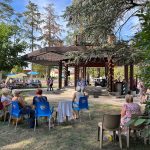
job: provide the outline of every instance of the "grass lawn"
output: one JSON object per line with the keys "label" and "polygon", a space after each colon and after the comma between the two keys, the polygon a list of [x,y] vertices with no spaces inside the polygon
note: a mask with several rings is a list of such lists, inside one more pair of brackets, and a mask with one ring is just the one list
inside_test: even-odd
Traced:
{"label": "grass lawn", "polygon": [[[100,105],[95,103],[94,105],[94,102],[90,109],[91,113],[92,120],[89,120],[88,115],[88,113],[84,112],[82,114],[82,123],[78,120],[73,121],[68,124],[59,125],[54,127],[51,131],[48,131],[48,127],[44,124],[40,125],[34,133],[33,129],[28,129],[28,128],[25,124],[19,125],[16,131],[15,132],[14,127],[12,124],[9,128],[6,123],[0,122],[0,150],[9,150],[7,149],[14,150],[24,150],[29,149],[37,150],[35,149],[42,150],[99,150],[99,142],[97,142],[97,123],[102,120],[102,117],[104,113],[118,113],[120,112],[120,108],[119,106],[107,105]],[[146,146],[141,142],[136,141],[131,143],[131,149],[140,150],[146,150],[150,149],[146,144]],[[104,142],[104,149],[111,150],[115,150],[119,149],[119,144],[114,144],[110,142]],[[125,150],[126,149],[125,144],[124,142],[123,146]],[[56,105],[56,102],[53,102],[53,105]]]}

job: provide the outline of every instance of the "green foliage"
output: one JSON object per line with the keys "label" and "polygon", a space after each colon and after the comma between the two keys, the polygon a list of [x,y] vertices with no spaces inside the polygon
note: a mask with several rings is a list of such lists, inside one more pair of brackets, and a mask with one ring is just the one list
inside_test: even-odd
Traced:
{"label": "green foliage", "polygon": [[69,31],[68,30],[67,35],[65,38],[65,44],[69,46],[72,45],[74,45],[75,37],[75,33]]}
{"label": "green foliage", "polygon": [[[87,68],[87,73],[94,78],[97,78],[99,73],[98,70],[98,68],[90,67],[91,68]],[[105,76],[105,69],[106,68],[102,67],[100,69],[100,77]]]}
{"label": "green foliage", "polygon": [[[145,102],[146,105],[145,105],[145,112],[144,112],[147,116],[150,113],[150,101],[148,97],[148,100]],[[148,96],[149,97],[149,96]]]}
{"label": "green foliage", "polygon": [[39,75],[42,76],[44,75],[45,77],[46,73],[46,68],[48,67],[36,64],[33,64],[33,71],[39,72]]}
{"label": "green foliage", "polygon": [[147,2],[146,12],[139,14],[138,15],[141,21],[142,30],[135,36],[135,40],[136,44],[135,46],[143,51],[143,55],[142,53],[144,59],[142,63],[141,64],[140,72],[140,76],[142,80],[143,81],[144,81],[146,87],[150,88],[150,1],[148,4]]}
{"label": "green foliage", "polygon": [[133,63],[137,63],[139,62],[143,59],[141,54],[142,52],[142,51],[129,45],[129,43],[124,41],[119,41],[114,44],[101,44],[103,45],[87,48],[86,47],[84,51],[76,51],[68,52],[66,53],[66,57],[70,59],[73,62],[78,64],[79,63],[83,61],[88,62],[86,61],[90,61],[93,58],[100,58],[102,59],[107,57],[108,59],[111,58],[112,58],[115,65],[120,65],[129,64],[135,62]]}
{"label": "green foliage", "polygon": [[[94,44],[105,43],[108,35],[112,33],[113,33],[117,23],[121,20],[125,13],[131,10],[132,8],[133,14],[131,12],[131,16],[133,16],[135,12],[141,9],[141,6],[144,6],[145,0],[143,4],[140,0],[135,1],[134,3],[133,0],[82,0],[78,1],[74,0],[71,6],[68,6],[65,12],[64,16],[69,23],[67,24],[74,29],[78,29],[81,35],[82,34],[84,38],[84,40],[89,41]],[[119,32],[121,28],[119,27]]]}
{"label": "green foliage", "polygon": [[24,52],[26,45],[24,41],[20,41],[22,40],[20,38],[16,38],[15,41],[12,41],[12,38],[17,34],[16,29],[11,25],[7,25],[3,23],[1,23],[0,26],[0,57],[0,71],[2,70],[6,71],[7,69],[8,71],[12,69],[15,65],[21,65],[19,66],[26,65],[26,64],[21,58],[20,53]]}
{"label": "green foliage", "polygon": [[44,22],[43,20],[44,24],[43,29],[44,32],[41,38],[44,39],[44,46],[54,46],[56,45],[61,41],[59,37],[60,33],[62,30],[61,31],[61,26],[58,24],[56,20],[59,18],[56,14],[54,8],[53,4],[49,4],[45,7],[44,8],[45,11],[44,16]]}
{"label": "green foliage", "polygon": [[0,3],[0,19],[1,23],[3,21],[8,21],[13,14],[14,14],[14,10],[11,6],[10,4],[11,0],[1,0]]}
{"label": "green foliage", "polygon": [[[135,126],[136,127],[143,126],[147,127],[146,126],[150,125],[150,119],[146,118],[141,118],[143,117],[139,118],[141,117],[136,117],[134,118],[133,118],[129,121],[127,122],[125,126],[129,127],[130,126]],[[147,128],[143,128],[142,130],[141,128],[142,135],[143,137],[147,137],[150,136],[150,130]]]}
{"label": "green foliage", "polygon": [[18,66],[14,66],[14,68],[10,71],[14,73],[19,73],[23,72],[23,68],[22,67],[17,65]]}
{"label": "green foliage", "polygon": [[28,43],[29,47],[31,50],[32,51],[34,50],[32,49],[39,47],[39,45],[35,42],[37,42],[39,37],[37,37],[38,30],[39,31],[41,31],[40,26],[41,22],[42,24],[41,18],[41,14],[39,13],[38,6],[30,1],[29,2],[29,3],[26,7],[27,10],[24,13],[24,22],[25,32],[26,30],[25,34],[26,38],[30,40],[30,43]]}

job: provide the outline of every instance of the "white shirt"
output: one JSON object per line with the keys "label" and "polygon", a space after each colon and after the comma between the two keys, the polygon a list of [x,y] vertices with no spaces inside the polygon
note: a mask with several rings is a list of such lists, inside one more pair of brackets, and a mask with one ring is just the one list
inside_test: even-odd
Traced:
{"label": "white shirt", "polygon": [[2,95],[1,100],[1,102],[7,101],[11,103],[11,97],[10,96],[6,96]]}

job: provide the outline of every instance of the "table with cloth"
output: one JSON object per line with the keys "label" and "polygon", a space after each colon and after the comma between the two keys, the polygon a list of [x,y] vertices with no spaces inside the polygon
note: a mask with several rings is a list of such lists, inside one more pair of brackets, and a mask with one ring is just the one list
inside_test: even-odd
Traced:
{"label": "table with cloth", "polygon": [[66,119],[69,120],[71,120],[73,115],[72,102],[73,101],[65,100],[64,101],[60,101],[58,104],[57,115],[57,121],[60,123],[64,122]]}

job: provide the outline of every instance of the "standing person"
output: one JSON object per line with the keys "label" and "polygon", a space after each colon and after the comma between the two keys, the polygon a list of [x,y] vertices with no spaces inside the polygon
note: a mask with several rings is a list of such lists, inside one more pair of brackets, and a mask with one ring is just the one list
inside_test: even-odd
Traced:
{"label": "standing person", "polygon": [[53,91],[53,79],[54,78],[50,77],[50,81],[49,85],[50,87],[50,91]]}
{"label": "standing person", "polygon": [[143,83],[140,83],[139,91],[140,101],[141,104],[145,102],[145,97],[146,91]]}
{"label": "standing person", "polygon": [[50,89],[50,78],[48,77],[46,82],[47,84],[47,91],[51,90]]}

